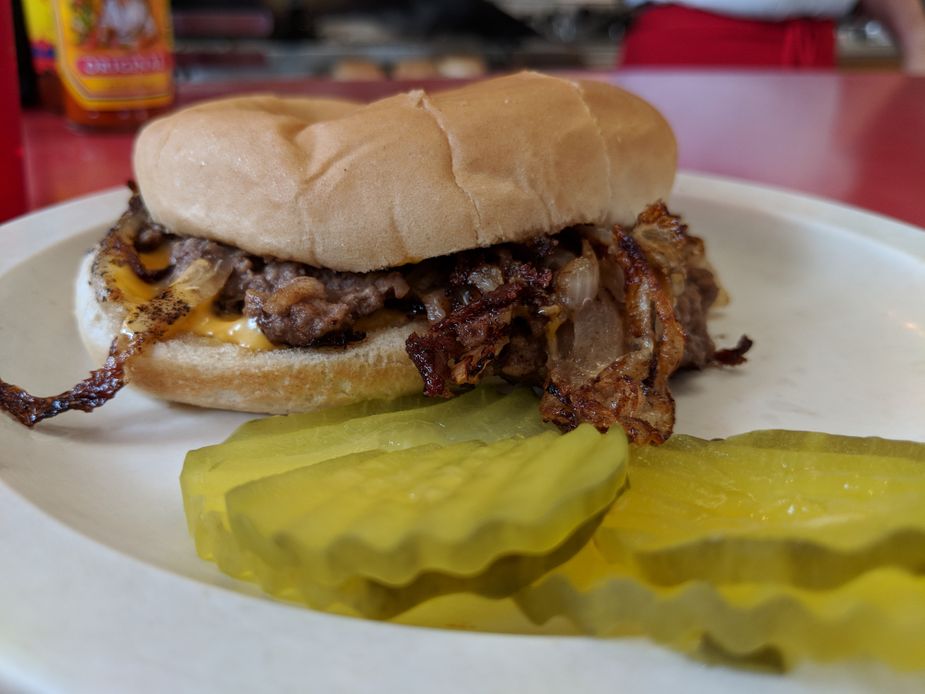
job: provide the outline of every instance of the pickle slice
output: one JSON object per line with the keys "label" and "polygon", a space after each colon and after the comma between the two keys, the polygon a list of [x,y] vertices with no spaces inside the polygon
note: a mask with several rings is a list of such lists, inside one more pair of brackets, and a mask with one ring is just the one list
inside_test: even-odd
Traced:
{"label": "pickle slice", "polygon": [[[261,575],[264,588],[283,597],[299,600],[314,608],[348,615],[377,619],[391,619],[442,596],[472,595],[497,601],[510,596],[569,559],[587,543],[600,521],[602,514],[597,514],[564,539],[560,545],[543,554],[514,554],[500,557],[479,573],[472,575],[457,575],[434,571],[424,571],[407,584],[395,586],[359,576],[354,577],[335,587],[330,587],[314,581],[303,572],[265,567]],[[503,617],[496,612],[505,606],[496,605],[494,610],[483,607],[482,618],[488,617],[503,623]]]}
{"label": "pickle slice", "polygon": [[818,589],[837,586],[877,566],[895,566],[920,574],[925,568],[925,444],[796,432],[762,431],[712,442],[677,435],[659,448],[633,448],[629,472],[631,490],[616,502],[595,537],[596,545],[609,560],[631,562],[650,582],[668,585],[698,578],[712,582],[774,581]]}
{"label": "pickle slice", "polygon": [[425,572],[471,577],[486,570],[495,560],[508,555],[544,555],[560,545],[575,529],[609,505],[624,482],[626,443],[621,431],[603,435],[585,424],[565,436],[550,431],[525,439],[506,439],[489,444],[473,441],[441,447],[420,447],[362,458],[347,456],[244,484],[227,494],[227,505],[231,528],[238,542],[273,567],[295,567],[314,584],[337,587],[357,576],[393,586],[407,585]]}
{"label": "pickle slice", "polygon": [[[726,444],[756,448],[768,448],[809,453],[835,453],[845,455],[862,455],[883,457],[904,458],[925,464],[925,445],[917,442],[870,437],[839,436],[820,432],[791,430],[757,430],[725,438]],[[710,441],[711,444],[722,445],[719,441]]]}
{"label": "pickle slice", "polygon": [[605,560],[591,542],[566,563],[515,595],[515,600],[529,619],[538,625],[564,615],[583,633],[601,636],[645,635],[679,650],[695,653],[707,644],[740,659],[774,649],[787,667],[803,659],[834,660],[852,658],[877,658],[894,667],[908,670],[925,668],[925,578],[890,568],[877,568],[831,591],[814,591],[778,583],[751,583],[717,586],[699,580],[668,587],[652,584],[627,564]]}
{"label": "pickle slice", "polygon": [[[223,569],[236,575],[241,572],[233,543],[229,540],[225,496],[229,490],[250,481],[359,451],[397,449],[432,443],[472,440],[492,441],[506,436],[534,434],[552,428],[541,421],[536,409],[536,400],[531,391],[521,388],[505,396],[490,388],[481,388],[455,399],[406,410],[388,411],[387,407],[404,405],[408,399],[387,404],[361,405],[310,414],[260,420],[244,425],[225,443],[192,451],[187,455],[180,480],[189,529],[196,542],[197,552],[205,558],[218,560]],[[354,416],[368,408],[377,414],[361,417]]]}
{"label": "pickle slice", "polygon": [[[309,428],[340,423],[353,419],[385,413],[423,408],[443,402],[420,395],[412,395],[389,400],[370,400],[346,406],[322,409],[311,412],[286,415],[277,415],[251,420],[241,425],[226,439],[225,443],[251,439],[261,436],[271,437],[295,433]],[[491,399],[501,395],[487,389],[485,393],[480,392],[478,397]]]}

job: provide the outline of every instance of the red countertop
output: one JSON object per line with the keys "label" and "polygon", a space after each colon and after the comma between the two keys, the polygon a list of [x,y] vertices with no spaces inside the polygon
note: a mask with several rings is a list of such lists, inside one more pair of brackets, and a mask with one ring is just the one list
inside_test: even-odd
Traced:
{"label": "red countertop", "polygon": [[[681,169],[717,174],[809,193],[863,207],[925,228],[925,79],[890,73],[626,70],[618,73],[589,75],[619,84],[647,98],[665,114],[678,135]],[[34,209],[125,182],[130,176],[131,134],[90,134],[73,131],[62,117],[40,112],[24,113],[24,145],[30,208]],[[269,91],[318,95],[327,94],[370,100],[416,85],[397,82],[351,83],[304,80],[296,82],[252,83],[183,86],[180,91],[180,104],[238,91]],[[448,83],[428,83],[427,88],[443,87]]]}

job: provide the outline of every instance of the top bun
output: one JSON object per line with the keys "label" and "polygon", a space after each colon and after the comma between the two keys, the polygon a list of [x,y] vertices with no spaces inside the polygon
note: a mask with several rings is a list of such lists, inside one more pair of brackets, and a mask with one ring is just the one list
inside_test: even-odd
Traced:
{"label": "top bun", "polygon": [[343,101],[263,96],[225,99],[192,107],[155,121],[143,128],[135,144],[134,171],[143,197],[152,217],[175,233],[218,240],[257,255],[287,259],[336,270],[364,272],[501,242],[519,242],[575,224],[631,224],[646,204],[669,195],[676,167],[676,145],[669,125],[652,106],[632,94],[600,82],[567,80],[534,73],[520,73],[434,94],[416,90],[362,106]]}

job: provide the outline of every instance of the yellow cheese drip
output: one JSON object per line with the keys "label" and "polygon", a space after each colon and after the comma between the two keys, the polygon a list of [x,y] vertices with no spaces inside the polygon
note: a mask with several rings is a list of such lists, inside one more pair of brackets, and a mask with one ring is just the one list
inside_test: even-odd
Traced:
{"label": "yellow cheese drip", "polygon": [[150,252],[142,253],[138,254],[143,266],[150,271],[156,271],[166,268],[170,263],[170,252],[167,245],[163,245]]}
{"label": "yellow cheese drip", "polygon": [[271,350],[276,348],[258,328],[254,319],[242,316],[237,318],[223,317],[216,315],[213,309],[213,302],[209,302],[196,308],[178,324],[178,328],[199,335],[238,345],[253,350]]}
{"label": "yellow cheese drip", "polygon": [[125,303],[132,305],[144,303],[154,298],[162,288],[155,284],[148,283],[137,276],[129,265],[114,266],[112,270],[112,277],[115,287],[122,293]]}
{"label": "yellow cheese drip", "polygon": [[[197,307],[174,326],[177,331],[184,331],[254,350],[271,350],[276,348],[259,329],[254,320],[243,316],[237,317],[221,317],[216,314],[212,300]],[[127,304],[138,304],[151,300],[162,289],[159,285],[148,283],[139,278],[128,265],[114,268],[113,275],[114,284],[122,293]],[[146,268],[154,270],[166,267],[170,257],[163,248],[151,253],[139,254]]]}

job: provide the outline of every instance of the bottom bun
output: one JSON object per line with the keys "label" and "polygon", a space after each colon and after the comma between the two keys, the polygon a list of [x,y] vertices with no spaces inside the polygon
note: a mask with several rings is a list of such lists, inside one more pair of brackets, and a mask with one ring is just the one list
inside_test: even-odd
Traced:
{"label": "bottom bun", "polygon": [[[185,334],[157,343],[130,360],[126,370],[128,382],[134,387],[159,398],[203,407],[259,413],[283,414],[349,404],[366,400],[387,399],[422,391],[423,385],[420,375],[405,352],[405,340],[414,329],[426,329],[426,322],[413,322],[404,326],[373,331],[363,341],[344,348],[284,348],[266,351],[254,350],[200,336]],[[76,283],[76,317],[84,345],[96,361],[102,365],[111,343],[120,330],[124,311],[122,306],[98,301],[90,278],[91,254],[82,263]]]}

